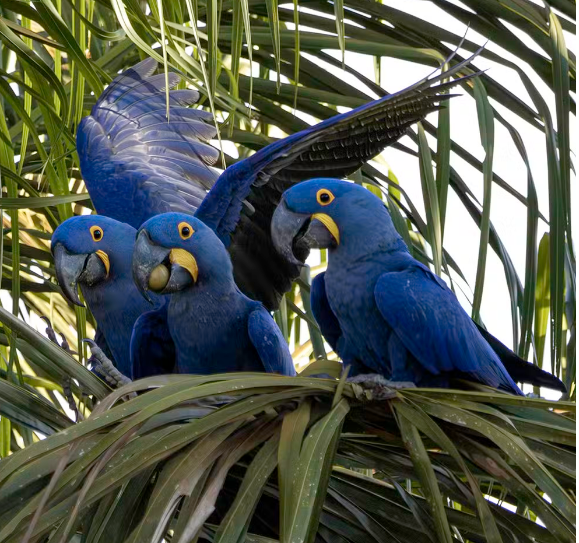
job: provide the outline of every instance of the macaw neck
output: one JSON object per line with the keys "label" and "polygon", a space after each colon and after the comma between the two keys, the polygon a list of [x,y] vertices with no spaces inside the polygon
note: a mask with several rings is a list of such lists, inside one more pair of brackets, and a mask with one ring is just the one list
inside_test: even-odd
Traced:
{"label": "macaw neck", "polygon": [[407,246],[395,229],[389,216],[383,220],[379,219],[371,224],[365,224],[369,221],[362,221],[351,225],[338,223],[340,232],[340,242],[338,246],[329,250],[330,260],[345,263],[364,259],[379,254],[400,252],[408,252]]}
{"label": "macaw neck", "polygon": [[195,298],[199,299],[203,297],[209,297],[213,299],[223,298],[238,293],[239,291],[232,277],[219,277],[214,275],[209,279],[200,276],[197,283],[176,294],[189,298]]}

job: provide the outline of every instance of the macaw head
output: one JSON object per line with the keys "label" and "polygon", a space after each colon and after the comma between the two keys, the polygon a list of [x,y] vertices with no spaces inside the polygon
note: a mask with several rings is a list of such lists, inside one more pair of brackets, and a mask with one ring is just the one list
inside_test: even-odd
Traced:
{"label": "macaw head", "polygon": [[148,220],[140,227],[134,249],[132,265],[134,281],[143,294],[148,298],[147,291],[163,294],[170,294],[200,285],[214,284],[233,281],[231,261],[225,247],[213,231],[202,222],[191,215],[175,212],[158,215]]}
{"label": "macaw head", "polygon": [[350,182],[327,178],[319,178],[300,183],[290,188],[284,193],[272,219],[272,238],[277,251],[291,263],[302,264],[295,256],[298,251],[302,254],[312,248],[327,248],[331,250],[347,250],[352,253],[379,243],[386,245],[397,243],[401,240],[382,201],[365,188]]}
{"label": "macaw head", "polygon": [[53,233],[51,247],[55,263],[56,276],[63,293],[70,302],[82,306],[78,294],[78,286],[89,288],[111,281],[120,276],[127,276],[130,272],[130,258],[136,230],[129,225],[104,216],[95,215],[74,216],[61,224]]}

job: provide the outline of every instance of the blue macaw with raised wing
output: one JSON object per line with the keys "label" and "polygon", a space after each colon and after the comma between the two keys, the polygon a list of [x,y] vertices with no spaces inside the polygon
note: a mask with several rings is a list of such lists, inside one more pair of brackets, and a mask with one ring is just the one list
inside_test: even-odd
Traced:
{"label": "blue macaw with raised wing", "polygon": [[[402,91],[371,102],[348,113],[336,116],[290,137],[272,144],[227,169],[216,182],[217,174],[211,167],[219,154],[208,142],[216,133],[208,113],[186,107],[198,100],[198,92],[191,90],[170,90],[167,105],[164,74],[152,75],[156,67],[155,60],[147,59],[117,77],[99,98],[90,115],[81,122],[77,135],[77,146],[82,174],[97,212],[138,228],[149,218],[168,211],[190,213],[208,224],[228,248],[232,259],[235,279],[244,293],[263,302],[268,309],[274,308],[299,272],[299,268],[280,257],[273,247],[270,232],[271,217],[282,192],[292,184],[323,173],[342,177],[352,172],[406,132],[411,125],[438,107],[439,102],[450,98],[450,94],[441,94],[461,80],[438,84],[441,78],[450,78],[467,65],[470,59],[435,77],[428,78]],[[163,313],[153,313],[142,318],[137,324],[136,337],[152,333],[163,320]],[[172,72],[169,76],[169,88],[174,87],[181,78]],[[155,343],[151,338],[150,352]]]}
{"label": "blue macaw with raised wing", "polygon": [[285,340],[270,314],[261,303],[250,299],[240,291],[234,281],[231,260],[226,248],[211,229],[195,217],[182,213],[166,213],[154,217],[145,222],[139,230],[133,256],[133,275],[138,288],[147,295],[149,291],[169,295],[166,319],[170,337],[164,340],[174,342],[175,354],[175,370],[180,373],[206,374],[245,371],[276,373],[286,375],[295,375],[294,365]]}
{"label": "blue macaw with raised wing", "polygon": [[[174,368],[166,363],[174,358],[171,344],[158,340],[165,330],[166,302],[160,297],[154,296],[154,306],[142,297],[133,281],[131,263],[136,231],[133,227],[110,218],[96,215],[76,216],[62,223],[54,232],[51,245],[57,278],[65,297],[73,304],[82,305],[78,293],[79,285],[84,298],[98,325],[97,342],[102,349],[111,353],[118,370],[127,377],[134,378],[163,373],[171,373]],[[135,346],[131,350],[131,337]],[[133,373],[133,367],[140,369]]]}
{"label": "blue macaw with raised wing", "polygon": [[[343,177],[353,172],[404,134],[410,126],[438,108],[440,102],[453,96],[444,92],[466,78],[451,79],[470,62],[472,57],[441,74],[427,78],[404,90],[373,101],[347,113],[338,115],[300,132],[271,144],[225,170],[219,177],[211,167],[218,158],[218,151],[207,142],[217,134],[206,112],[186,107],[198,99],[198,92],[191,90],[170,90],[167,110],[164,74],[152,75],[156,67],[155,60],[147,59],[117,77],[99,98],[90,115],[82,120],[77,133],[77,146],[82,174],[97,212],[138,228],[148,219],[164,212],[184,212],[196,216],[212,228],[229,250],[233,263],[234,277],[242,292],[273,310],[299,273],[299,268],[280,257],[273,246],[270,233],[271,217],[283,191],[297,182],[320,175]],[[169,87],[174,87],[180,79],[180,75],[169,73]],[[449,77],[450,82],[439,83]]]}
{"label": "blue macaw with raised wing", "polygon": [[[407,382],[426,387],[447,387],[452,379],[459,378],[477,382],[515,394],[523,394],[499,357],[441,278],[411,256],[405,243],[394,227],[390,214],[380,199],[360,185],[329,178],[320,178],[304,182],[287,190],[274,214],[272,225],[273,240],[279,252],[290,262],[300,264],[295,255],[296,250],[302,253],[313,247],[328,249],[329,257],[327,271],[316,276],[311,287],[312,310],[325,338],[346,364],[351,365],[351,376],[360,376],[360,380],[372,380],[371,374],[388,379],[391,385]],[[561,382],[511,353],[517,367],[526,364],[529,376],[543,376],[547,386],[560,389]]]}

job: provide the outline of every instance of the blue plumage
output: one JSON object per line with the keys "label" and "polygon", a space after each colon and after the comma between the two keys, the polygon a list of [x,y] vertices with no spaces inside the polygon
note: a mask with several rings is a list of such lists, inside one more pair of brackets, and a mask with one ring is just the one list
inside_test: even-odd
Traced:
{"label": "blue plumage", "polygon": [[[322,173],[344,177],[404,134],[408,127],[438,107],[438,103],[452,95],[440,94],[461,80],[438,84],[441,79],[455,75],[470,59],[446,72],[424,80],[398,93],[383,97],[345,114],[339,115],[283,140],[275,142],[225,171],[214,185],[218,175],[211,167],[218,158],[218,151],[208,143],[216,134],[211,115],[204,111],[187,107],[198,100],[199,94],[192,90],[173,90],[181,76],[169,73],[169,94],[167,103],[165,74],[153,75],[157,62],[147,59],[118,76],[100,96],[90,115],[82,120],[77,132],[77,146],[82,174],[97,212],[137,228],[150,218],[166,212],[184,212],[205,221],[229,249],[235,281],[244,293],[273,309],[299,272],[299,267],[284,260],[275,252],[270,233],[271,217],[283,191],[294,183]],[[128,328],[141,315],[135,329],[132,350],[137,377],[145,372],[170,371],[171,345],[162,341],[170,333],[163,308],[144,315],[149,309],[140,300],[133,304],[121,328],[112,326],[105,338],[107,342],[115,341],[117,351],[122,350],[121,363],[127,372]],[[249,321],[251,337],[258,337],[269,318],[260,311]],[[259,343],[263,357],[279,352],[279,337],[270,336],[272,343]],[[100,300],[89,304],[98,322],[116,318],[104,316],[105,307]],[[124,277],[114,289],[115,278],[110,277],[106,283],[109,292],[127,292]],[[119,298],[114,298],[106,310],[118,311]],[[103,274],[98,260],[93,258],[94,272]],[[126,241],[119,249],[122,253],[128,245]],[[162,364],[149,363],[156,357]],[[274,364],[285,366],[281,358]]]}
{"label": "blue plumage", "polygon": [[310,294],[312,311],[317,322],[319,323],[325,338],[335,352],[342,348],[338,346],[342,333],[339,321],[329,305],[326,293],[325,281],[324,277],[325,273],[323,272],[316,275],[312,281]]}
{"label": "blue plumage", "polygon": [[143,313],[137,320],[134,325],[130,343],[131,361],[134,378],[137,379],[149,376],[176,373],[175,362],[176,357],[175,348],[167,324],[167,317],[168,301],[160,307]]}
{"label": "blue plumage", "polygon": [[271,316],[261,303],[251,300],[239,291],[233,279],[231,260],[226,249],[211,229],[195,218],[185,214],[167,213],[148,220],[139,230],[133,258],[133,272],[137,285],[145,294],[150,290],[169,295],[170,299],[167,309],[167,330],[175,349],[175,370],[181,373],[205,374],[238,371],[265,371],[294,376],[295,372],[287,345]]}
{"label": "blue plumage", "polygon": [[[147,59],[118,76],[100,96],[89,117],[82,120],[77,133],[77,147],[82,173],[97,212],[139,228],[148,218],[170,211],[187,213],[205,221],[228,247],[233,264],[233,275],[242,292],[273,310],[299,272],[299,263],[282,258],[275,249],[270,232],[272,216],[283,192],[294,184],[309,178],[323,176],[344,177],[402,136],[411,125],[439,107],[439,103],[453,95],[440,93],[470,77],[452,79],[477,53],[443,73],[427,78],[404,90],[368,103],[348,113],[336,116],[290,137],[273,143],[225,171],[216,183],[217,173],[211,168],[219,154],[208,142],[217,135],[210,113],[187,107],[199,100],[198,92],[191,90],[169,90],[169,121],[166,116],[165,74],[152,75],[156,68],[155,60]],[[130,324],[139,316],[132,341],[136,376],[173,370],[174,349],[166,319],[166,308],[158,307],[152,310],[139,297],[120,326],[116,314],[119,302],[130,290],[124,273],[119,283],[114,289],[115,277],[108,277],[106,290],[102,285],[96,291],[119,292],[123,295],[111,301],[112,316],[104,315],[103,300],[88,303],[98,322],[110,320],[107,342],[113,338],[122,365],[126,368]],[[325,282],[321,275],[314,283],[312,305],[329,341],[342,353],[347,353],[338,320],[324,294],[314,295],[318,286],[325,292]],[[68,283],[74,271],[84,278],[83,292],[89,288],[88,280],[102,280],[104,262],[87,253],[84,260],[76,258],[72,270],[57,272],[61,286],[71,301],[79,300]],[[481,332],[517,376],[529,375],[528,365],[485,331]],[[258,338],[269,318],[260,310],[251,320],[250,337]],[[268,357],[277,349],[279,337],[270,336],[271,341],[259,345],[261,358]],[[542,371],[536,384],[560,388],[562,384]],[[72,231],[62,237],[62,244],[83,236]],[[128,255],[129,236],[115,250]],[[177,74],[169,73],[169,88],[173,89],[180,79]],[[296,256],[304,256],[308,247],[295,244]],[[367,371],[362,362],[349,355],[361,372]],[[286,372],[286,357],[274,362]],[[59,249],[60,258],[67,256]]]}
{"label": "blue plumage", "polygon": [[301,245],[329,247],[329,262],[327,271],[316,278],[312,288],[312,309],[324,335],[346,364],[354,366],[351,374],[373,372],[397,382],[410,381],[420,386],[448,386],[450,379],[459,377],[479,382],[517,394],[522,394],[508,373],[501,361],[443,281],[410,255],[402,239],[397,233],[387,210],[380,200],[367,190],[357,185],[332,179],[315,179],[296,186],[284,193],[282,201],[273,218],[273,237],[281,253],[292,260],[294,246]]}
{"label": "blue plumage", "polygon": [[[102,338],[113,356],[116,367],[129,378],[133,377],[130,344],[134,324],[143,313],[150,312],[154,307],[143,298],[132,280],[131,261],[136,232],[131,226],[106,217],[92,215],[74,217],[62,223],[55,231],[52,238],[52,251],[54,255],[57,278],[65,296],[73,303],[82,305],[76,292],[79,285],[83,296],[98,325],[99,345],[103,346]],[[147,357],[146,365],[141,368],[141,376],[160,372],[154,369],[161,361],[152,354]],[[162,300],[155,296],[155,306],[161,306]]]}
{"label": "blue plumage", "polygon": [[[299,273],[298,267],[281,259],[272,244],[270,233],[271,217],[282,193],[293,184],[319,175],[346,176],[403,135],[410,126],[438,108],[438,103],[453,96],[442,93],[466,78],[439,83],[444,78],[451,78],[472,59],[456,65],[448,71],[426,79],[401,91],[370,102],[350,112],[333,117],[285,139],[274,142],[226,170],[215,183],[218,174],[211,168],[220,153],[207,142],[216,136],[211,115],[201,110],[186,107],[197,101],[199,94],[192,90],[169,90],[169,119],[166,115],[165,74],[152,75],[156,68],[155,60],[147,59],[118,76],[99,98],[90,115],[82,120],[77,133],[77,146],[82,174],[97,212],[139,228],[144,221],[164,212],[183,212],[194,215],[209,225],[228,248],[233,264],[235,281],[245,294],[264,303],[268,309],[274,309]],[[179,82],[180,75],[169,73],[169,85],[171,89]]]}
{"label": "blue plumage", "polygon": [[[152,75],[158,64],[152,59],[147,59],[117,77],[99,98],[90,115],[82,119],[77,131],[77,149],[79,156],[81,171],[97,213],[119,220],[137,228],[147,219],[157,214],[170,211],[189,211],[197,208],[219,175],[211,168],[219,156],[218,151],[206,142],[217,134],[211,123],[212,116],[203,111],[185,107],[198,101],[199,93],[193,90],[174,90],[169,93],[170,123],[166,117],[165,74]],[[170,89],[180,81],[180,76],[171,72],[169,76]]]}

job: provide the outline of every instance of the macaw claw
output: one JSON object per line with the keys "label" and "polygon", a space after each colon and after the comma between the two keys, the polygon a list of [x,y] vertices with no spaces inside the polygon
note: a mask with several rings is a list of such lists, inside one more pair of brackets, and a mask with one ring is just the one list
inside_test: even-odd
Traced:
{"label": "macaw claw", "polygon": [[132,382],[132,380],[121,373],[113,364],[98,345],[92,339],[83,339],[82,341],[88,344],[91,350],[92,357],[89,360],[97,372],[114,388],[119,388]]}
{"label": "macaw claw", "polygon": [[346,380],[350,383],[358,384],[363,390],[370,392],[371,396],[367,399],[379,401],[388,400],[396,397],[397,391],[407,388],[415,388],[416,386],[413,382],[405,381],[392,381],[385,378],[379,374],[360,374]]}

